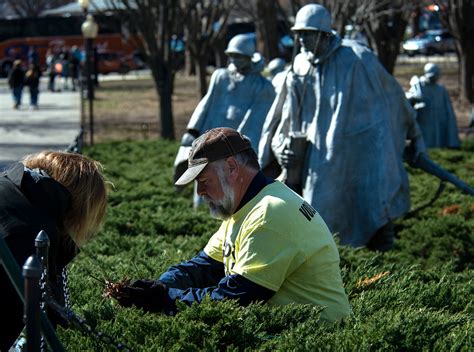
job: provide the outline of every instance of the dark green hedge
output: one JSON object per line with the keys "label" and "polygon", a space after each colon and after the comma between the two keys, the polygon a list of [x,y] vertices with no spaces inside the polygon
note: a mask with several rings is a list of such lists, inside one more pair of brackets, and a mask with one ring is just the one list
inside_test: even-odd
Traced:
{"label": "dark green hedge", "polygon": [[[364,249],[340,248],[343,276],[353,309],[353,315],[338,324],[317,325],[320,307],[297,305],[275,308],[259,305],[242,308],[231,302],[214,303],[208,302],[191,307],[180,306],[180,312],[174,317],[145,313],[136,309],[125,309],[102,297],[103,286],[92,277],[105,278],[114,281],[124,278],[156,278],[170,265],[191,257],[203,247],[219,223],[208,216],[207,210],[193,211],[191,202],[192,186],[177,194],[172,185],[173,161],[178,147],[177,143],[162,141],[105,143],[87,150],[87,154],[103,163],[108,178],[113,184],[107,222],[99,235],[83,249],[70,268],[70,283],[74,309],[94,327],[114,337],[137,351],[257,350],[306,351],[321,350],[354,351],[388,350],[419,351],[473,351],[473,276],[474,198],[462,194],[450,184],[432,207],[424,209],[410,218],[396,220],[397,240],[395,250],[388,253],[375,253]],[[464,142],[462,150],[433,151],[430,156],[443,166],[474,186],[474,144]],[[409,169],[413,208],[425,204],[434,194],[438,185],[437,180],[417,170]],[[59,328],[60,339],[69,351],[109,350],[107,346],[76,330]]]}

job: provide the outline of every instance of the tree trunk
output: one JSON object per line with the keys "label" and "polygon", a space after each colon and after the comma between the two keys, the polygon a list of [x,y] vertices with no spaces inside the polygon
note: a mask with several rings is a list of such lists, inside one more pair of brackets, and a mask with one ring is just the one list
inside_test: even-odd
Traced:
{"label": "tree trunk", "polygon": [[270,60],[279,56],[278,43],[277,11],[276,5],[274,1],[262,0],[257,0],[257,18],[256,23],[257,31],[257,50],[265,57]]}
{"label": "tree trunk", "polygon": [[197,64],[198,78],[198,86],[201,98],[207,93],[207,88],[208,90],[207,83],[207,73],[206,69],[207,65],[206,63],[207,57],[205,57],[200,59],[198,65]]}
{"label": "tree trunk", "polygon": [[393,74],[396,62],[399,52],[399,46],[401,41],[395,39],[388,41],[384,38],[379,38],[376,42],[376,50],[379,60],[386,70],[391,74]]}
{"label": "tree trunk", "polygon": [[467,100],[474,105],[474,93],[473,89],[474,69],[474,41],[473,37],[474,27],[474,2],[471,0],[446,0],[448,1],[433,0],[435,4],[441,7],[447,5],[446,11],[441,13],[445,24],[447,25],[451,33],[457,40],[457,51],[459,56],[460,64],[459,74],[460,92],[461,99]]}
{"label": "tree trunk", "polygon": [[185,54],[185,71],[188,76],[195,76],[196,74],[196,63],[193,56],[192,57],[191,53],[189,49],[186,49]]}
{"label": "tree trunk", "polygon": [[373,50],[377,55],[381,63],[390,74],[393,74],[397,57],[399,53],[401,43],[408,23],[406,20],[402,19],[400,15],[395,15],[389,20],[390,26],[384,21],[388,18],[382,18],[376,23],[371,25],[372,30],[367,31],[369,41]]}
{"label": "tree trunk", "polygon": [[411,20],[411,22],[412,36],[414,37],[420,34],[421,32],[419,24],[421,16],[421,8],[422,7],[418,6],[413,13]]}
{"label": "tree trunk", "polygon": [[467,42],[461,43],[458,46],[460,62],[460,95],[468,100],[472,105],[474,102],[474,96],[473,85],[474,71],[473,67],[474,61],[474,49],[471,45],[469,38]]}
{"label": "tree trunk", "polygon": [[159,112],[161,127],[161,137],[165,139],[175,139],[174,125],[173,120],[172,103],[173,77],[171,71],[163,64],[157,63],[150,66],[157,91],[157,93],[160,104],[159,105]]}
{"label": "tree trunk", "polygon": [[217,68],[221,68],[227,66],[227,61],[228,59],[226,53],[225,55],[226,44],[224,40],[225,39],[220,39],[215,42],[213,47],[209,50],[214,50],[215,66]]}

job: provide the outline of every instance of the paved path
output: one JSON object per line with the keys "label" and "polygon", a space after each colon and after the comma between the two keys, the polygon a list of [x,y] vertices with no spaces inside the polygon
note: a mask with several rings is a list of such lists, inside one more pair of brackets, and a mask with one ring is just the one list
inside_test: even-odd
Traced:
{"label": "paved path", "polygon": [[21,109],[17,110],[13,109],[13,102],[11,94],[5,79],[0,79],[0,172],[13,162],[21,159],[24,155],[40,151],[45,149],[62,150],[74,141],[80,130],[80,93],[68,91],[51,93],[46,90],[46,77],[41,82],[39,100],[39,110],[29,110],[29,94],[28,89],[24,90]]}

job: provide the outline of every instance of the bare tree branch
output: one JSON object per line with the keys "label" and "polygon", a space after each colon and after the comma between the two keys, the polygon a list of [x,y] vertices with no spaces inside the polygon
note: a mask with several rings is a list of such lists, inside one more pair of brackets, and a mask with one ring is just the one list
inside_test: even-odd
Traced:
{"label": "bare tree branch", "polygon": [[461,89],[461,97],[468,100],[472,104],[474,104],[474,15],[474,2],[471,0],[448,0],[444,1],[434,0],[433,2],[441,9],[442,19],[449,29],[451,33],[457,40],[456,45],[460,63],[460,70],[459,77]]}
{"label": "bare tree branch", "polygon": [[5,0],[5,3],[14,11],[17,16],[22,17],[35,17],[39,16],[42,11],[52,8],[58,7],[65,4],[72,2],[69,0]]}
{"label": "bare tree branch", "polygon": [[396,60],[400,50],[400,45],[403,39],[404,34],[412,13],[419,4],[420,0],[395,0],[391,1],[387,0],[378,1],[372,0],[359,0],[357,9],[353,17],[353,21],[363,30],[368,39],[370,45],[388,72],[392,73],[394,69]]}
{"label": "bare tree branch", "polygon": [[206,67],[209,57],[209,52],[213,52],[215,48],[225,35],[225,31],[230,12],[235,4],[234,0],[180,0],[180,6],[183,17],[187,49],[196,65],[199,77],[199,89],[202,97],[207,93]]}
{"label": "bare tree branch", "polygon": [[108,0],[107,4],[117,15],[122,17],[124,25],[129,27],[129,31],[132,35],[132,41],[143,50],[144,58],[152,73],[160,103],[161,137],[171,139],[175,139],[171,98],[173,93],[174,77],[177,68],[171,44],[172,36],[181,31],[182,16],[178,0]]}

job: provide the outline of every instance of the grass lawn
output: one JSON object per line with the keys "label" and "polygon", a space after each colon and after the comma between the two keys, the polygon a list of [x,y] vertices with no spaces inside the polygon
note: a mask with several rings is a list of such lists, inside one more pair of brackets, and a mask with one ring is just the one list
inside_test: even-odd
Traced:
{"label": "grass lawn", "polygon": [[[95,113],[95,136],[97,141],[130,140],[140,140],[158,137],[160,129],[159,120],[159,103],[153,81],[148,75],[139,79],[115,80],[105,80],[101,82],[100,87],[96,92],[96,99],[94,103]],[[188,77],[182,74],[178,74],[175,81],[175,93],[173,97],[173,104],[174,122],[177,140],[184,133],[186,124],[199,101],[199,96],[197,92],[197,84],[194,77]]]}

